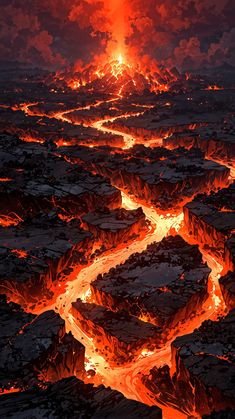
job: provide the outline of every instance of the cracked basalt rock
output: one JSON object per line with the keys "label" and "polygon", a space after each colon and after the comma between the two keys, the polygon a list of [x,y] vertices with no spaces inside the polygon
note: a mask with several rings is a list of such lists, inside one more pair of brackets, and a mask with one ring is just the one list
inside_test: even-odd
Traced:
{"label": "cracked basalt rock", "polygon": [[65,330],[65,323],[63,319],[53,311],[47,311],[37,316],[29,313],[24,312],[18,304],[6,302],[6,297],[1,294],[0,299],[1,305],[0,309],[1,315],[0,350],[0,387],[2,392],[8,392],[15,389],[21,391],[27,389],[40,386],[45,386],[47,382],[54,382],[67,377],[76,375],[81,378],[84,373],[84,364],[85,348],[81,343],[74,339],[70,332],[68,335]]}
{"label": "cracked basalt rock", "polygon": [[235,163],[235,138],[234,121],[230,121],[226,123],[213,124],[190,131],[184,131],[180,133],[173,134],[163,139],[163,145],[167,147],[174,148],[183,147],[189,149],[193,147],[201,149],[205,154],[208,159],[214,159],[232,167]]}
{"label": "cracked basalt rock", "polygon": [[[104,102],[97,107],[92,105],[89,109],[82,109],[73,111],[66,115],[74,124],[86,124],[88,125],[94,123],[103,119],[107,119],[117,117],[124,114],[128,115],[131,112],[133,112],[133,107],[131,103],[124,103],[120,102],[118,107],[115,107],[112,102]],[[143,109],[140,107],[136,107],[136,112],[140,111]],[[110,144],[116,145],[111,142]]]}
{"label": "cracked basalt rock", "polygon": [[112,269],[107,273],[99,276],[91,285],[92,297],[96,302],[114,311],[124,310],[133,315],[148,321],[163,328],[163,338],[169,338],[169,333],[174,333],[179,325],[195,315],[201,308],[208,296],[207,285],[210,270],[207,265],[202,262],[202,256],[197,246],[192,246],[185,242],[180,236],[164,238],[160,243],[150,244],[145,251],[131,255],[126,262]]}
{"label": "cracked basalt rock", "polygon": [[217,190],[220,186],[229,186],[229,169],[219,164],[205,159],[203,154],[200,150],[194,149],[190,150],[180,149],[170,151],[160,147],[153,149],[140,145],[127,150],[113,149],[111,153],[107,148],[95,148],[88,152],[85,147],[78,150],[67,148],[62,148],[60,152],[74,161],[83,161],[87,167],[110,179],[113,185],[132,194],[145,203],[163,211],[179,212],[184,204],[192,199],[196,194],[213,190]]}
{"label": "cracked basalt rock", "polygon": [[10,417],[14,419],[32,417],[35,419],[41,419],[42,417],[56,419],[62,418],[69,419],[101,419],[105,418],[110,419],[120,419],[120,417],[134,419],[162,419],[162,410],[155,406],[151,407],[135,401],[127,399],[120,393],[109,388],[102,386],[95,387],[91,384],[85,384],[74,377],[72,378],[64,379],[57,383],[51,385],[45,390],[33,390],[17,394],[3,395],[1,398],[0,413],[1,417]]}
{"label": "cracked basalt rock", "polygon": [[204,322],[199,329],[196,329],[193,333],[179,337],[172,343],[172,366],[170,371],[168,366],[161,368],[153,368],[148,376],[143,376],[143,382],[153,398],[159,401],[166,401],[172,406],[177,406],[177,409],[189,414],[195,412],[200,415],[207,415],[214,411],[219,411],[229,409],[235,409],[235,396],[234,392],[235,372],[235,310],[232,310],[227,316],[216,322],[209,320]]}
{"label": "cracked basalt rock", "polygon": [[122,208],[113,210],[104,209],[89,213],[82,218],[83,228],[91,232],[97,241],[99,241],[106,249],[126,244],[130,241],[146,234],[148,230],[149,224],[141,207],[135,210],[126,210]]}
{"label": "cracked basalt rock", "polygon": [[91,303],[86,303],[79,299],[72,304],[72,313],[75,321],[83,331],[95,341],[96,349],[112,364],[117,365],[126,363],[141,355],[141,351],[147,347],[149,351],[161,347],[161,334],[162,332],[160,328],[140,320],[124,311],[113,312],[102,306]]}
{"label": "cracked basalt rock", "polygon": [[120,130],[128,134],[135,136],[140,143],[157,140],[158,141],[162,138],[169,135],[191,129],[199,128],[220,121],[223,123],[224,119],[234,112],[235,106],[235,100],[234,89],[217,91],[201,90],[197,86],[197,90],[185,94],[169,95],[169,100],[165,97],[158,99],[157,97],[158,102],[154,108],[146,110],[143,114],[127,118],[120,118],[112,122],[107,122],[107,126],[113,129]]}
{"label": "cracked basalt rock", "polygon": [[71,271],[74,266],[77,270],[87,263],[91,254],[93,243],[93,238],[91,234],[81,229],[79,220],[73,220],[68,223],[59,219],[55,213],[48,214],[42,214],[36,218],[27,220],[16,227],[0,228],[0,292],[6,293],[9,299],[19,303],[24,306],[34,308],[32,307],[47,303],[63,290],[57,287],[62,285],[64,280],[69,280],[69,276],[62,277],[66,269]]}
{"label": "cracked basalt rock", "polygon": [[0,174],[4,172],[4,168],[9,169],[13,165],[17,165],[22,164],[26,161],[29,156],[34,156],[35,160],[43,154],[47,156],[48,151],[43,145],[36,143],[28,143],[21,141],[17,135],[11,134],[8,132],[0,132],[0,157],[1,165]]}
{"label": "cracked basalt rock", "polygon": [[45,156],[41,154],[36,156],[32,155],[25,158],[23,164],[14,165],[6,168],[0,172],[1,178],[6,177],[11,180],[7,182],[0,182],[0,215],[6,217],[13,213],[22,218],[36,213],[40,210],[49,211],[53,208],[57,208],[66,217],[78,217],[94,209],[107,207],[112,209],[121,206],[121,192],[111,186],[110,182],[98,175],[94,175],[86,171],[79,165],[73,165],[67,162],[62,158],[50,154]]}
{"label": "cracked basalt rock", "polygon": [[230,186],[210,195],[199,195],[191,202],[184,206],[184,218],[186,227],[195,240],[210,249],[224,262],[226,262],[226,268],[234,271],[235,263],[235,238],[234,234],[235,228],[235,182]]}
{"label": "cracked basalt rock", "polygon": [[235,308],[235,273],[233,272],[229,272],[228,274],[220,278],[219,281],[220,286],[225,303],[228,310]]}
{"label": "cracked basalt rock", "polygon": [[124,145],[124,138],[120,135],[115,135],[107,133],[102,133],[98,130],[92,127],[89,127],[82,125],[85,120],[81,121],[81,125],[72,125],[69,121],[70,114],[66,113],[63,117],[63,111],[67,112],[62,106],[56,111],[52,111],[53,106],[49,104],[48,107],[52,110],[45,114],[45,109],[38,105],[30,106],[30,112],[32,112],[29,118],[24,112],[8,109],[4,111],[0,110],[0,129],[5,130],[12,134],[16,134],[25,141],[30,141],[41,142],[46,144],[52,142],[59,145],[102,145],[111,145],[121,147]]}

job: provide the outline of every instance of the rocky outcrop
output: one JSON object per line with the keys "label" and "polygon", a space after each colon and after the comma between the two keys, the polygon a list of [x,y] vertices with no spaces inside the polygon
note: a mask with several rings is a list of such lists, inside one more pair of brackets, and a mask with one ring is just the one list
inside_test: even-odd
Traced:
{"label": "rocky outcrop", "polygon": [[235,219],[235,182],[227,188],[221,190],[217,193],[213,193],[210,195],[202,195],[198,196],[184,207],[184,219],[186,227],[188,231],[196,241],[208,248],[226,265],[227,270],[234,270],[234,241]]}
{"label": "rocky outcrop", "polygon": [[91,234],[81,229],[80,222],[77,220],[66,222],[59,219],[55,213],[42,214],[38,217],[24,221],[20,226],[5,228],[0,226],[0,291],[7,294],[8,298],[28,308],[33,308],[47,304],[58,295],[58,292],[63,293],[63,282],[69,280],[69,275],[67,275],[67,279],[62,276],[64,270],[71,270],[74,266],[78,270],[88,262],[93,246],[93,238]]}
{"label": "rocky outcrop", "polygon": [[111,269],[108,273],[98,277],[91,285],[92,295],[97,304],[101,304],[106,307],[114,311],[125,310],[129,313],[150,322],[163,328],[163,332],[169,339],[169,332],[173,333],[181,323],[193,316],[201,309],[203,303],[207,297],[207,283],[210,270],[202,261],[202,256],[196,246],[192,246],[185,242],[180,236],[164,238],[162,242],[149,245],[146,250],[141,253],[134,254],[123,264]]}
{"label": "rocky outcrop", "polygon": [[157,407],[150,407],[135,401],[126,399],[121,393],[102,386],[94,387],[90,384],[86,385],[81,381],[74,378],[68,378],[50,386],[45,390],[34,390],[16,394],[7,395],[1,396],[0,417],[10,417],[14,419],[29,417],[37,419],[45,417],[58,419],[62,417],[66,419],[81,419],[85,418],[90,419],[99,419],[103,418],[112,419],[119,419],[120,417],[134,419],[162,419],[162,411]]}
{"label": "rocky outcrop", "polygon": [[67,377],[76,375],[82,379],[84,372],[84,359],[85,349],[83,345],[74,339],[72,335],[65,332],[65,322],[53,311],[47,311],[38,316],[26,313],[16,303],[7,303],[5,296],[1,296],[1,322],[0,345],[1,349],[0,358],[0,387],[2,392],[20,391],[34,387],[43,387],[49,382],[54,382]]}
{"label": "rocky outcrop", "polygon": [[160,347],[162,338],[162,330],[148,323],[141,321],[137,318],[128,314],[126,311],[113,312],[102,306],[91,303],[84,303],[79,298],[76,302],[72,303],[72,313],[75,321],[84,332],[94,340],[96,348],[108,360],[110,364],[117,365],[121,365],[134,359],[141,355],[142,350],[147,348],[151,351]]}
{"label": "rocky outcrop", "polygon": [[156,400],[167,402],[172,406],[176,405],[178,409],[190,415],[194,412],[200,415],[205,415],[210,414],[213,410],[218,411],[235,408],[234,386],[235,376],[234,352],[235,326],[235,309],[218,322],[207,321],[203,323],[201,327],[190,334],[177,338],[172,344],[172,366],[171,371],[168,366],[161,368],[155,368],[151,371],[150,375],[143,378],[143,382]]}

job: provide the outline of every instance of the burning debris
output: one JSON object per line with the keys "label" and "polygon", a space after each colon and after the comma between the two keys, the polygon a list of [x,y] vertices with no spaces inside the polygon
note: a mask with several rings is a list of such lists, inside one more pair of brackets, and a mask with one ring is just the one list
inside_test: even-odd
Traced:
{"label": "burning debris", "polygon": [[184,82],[184,74],[182,77],[176,68],[169,70],[165,69],[159,72],[151,73],[150,70],[145,73],[139,66],[133,66],[129,63],[124,62],[124,57],[120,54],[118,58],[106,64],[102,67],[89,66],[85,69],[81,69],[81,71],[70,75],[68,74],[60,74],[59,77],[65,80],[72,89],[76,89],[83,92],[87,90],[97,92],[106,93],[107,91],[114,95],[118,95],[120,97],[131,95],[134,93],[140,94],[146,91],[158,92],[167,91],[171,85],[179,79]]}

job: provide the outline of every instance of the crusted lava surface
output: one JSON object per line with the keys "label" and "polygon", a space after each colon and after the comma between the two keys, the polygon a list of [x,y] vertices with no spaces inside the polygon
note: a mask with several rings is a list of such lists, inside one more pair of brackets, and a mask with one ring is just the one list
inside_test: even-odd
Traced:
{"label": "crusted lava surface", "polygon": [[0,357],[1,417],[38,418],[162,418],[161,408],[147,406],[159,404],[168,418],[177,417],[177,413],[191,417],[210,415],[215,418],[230,418],[235,408],[234,389],[235,376],[234,349],[235,306],[234,293],[235,218],[234,185],[230,185],[234,172],[234,115],[235,107],[234,72],[230,69],[207,70],[201,76],[180,74],[176,69],[142,70],[139,65],[135,68],[121,60],[97,66],[89,66],[81,72],[52,73],[17,65],[0,70],[0,271],[1,312]]}
{"label": "crusted lava surface", "polygon": [[114,311],[121,310],[125,310],[137,317],[146,319],[150,322],[158,326],[163,327],[162,338],[169,337],[170,329],[173,330],[179,324],[192,317],[201,306],[207,297],[207,283],[210,270],[202,261],[202,256],[196,246],[192,246],[185,242],[180,236],[164,238],[161,243],[154,243],[148,246],[145,252],[134,254],[123,264],[116,267],[106,274],[100,276],[91,284],[92,296],[97,303],[105,306]]}
{"label": "crusted lava surface", "polygon": [[164,138],[163,141],[163,145],[170,148],[174,148],[183,147],[189,149],[193,147],[201,149],[205,154],[208,159],[213,159],[229,166],[234,167],[235,161],[235,138],[234,121],[233,119],[228,121],[225,119],[224,123],[218,124],[211,124],[192,130],[186,130],[179,133],[175,133]]}
{"label": "crusted lava surface", "polygon": [[106,209],[102,209],[89,213],[82,218],[83,226],[85,229],[92,233],[96,240],[97,240],[106,248],[116,247],[121,244],[126,246],[128,242],[132,241],[140,236],[140,231],[142,236],[147,233],[149,225],[145,217],[145,215],[141,207],[136,210],[125,210],[124,208],[120,208],[112,210]]}
{"label": "crusted lava surface", "polygon": [[0,288],[1,292],[6,294],[10,299],[26,307],[34,308],[40,305],[45,306],[58,292],[58,285],[62,283],[64,278],[62,273],[73,266],[82,268],[88,261],[92,251],[93,237],[90,233],[83,230],[79,221],[77,220],[66,222],[57,217],[57,213],[53,213],[39,215],[35,218],[26,220],[19,225],[6,228],[0,226]]}
{"label": "crusted lava surface", "polygon": [[38,316],[23,311],[20,306],[14,303],[7,303],[5,296],[1,296],[1,322],[0,345],[1,349],[0,360],[0,384],[1,392],[9,392],[14,390],[18,391],[27,389],[35,386],[39,388],[45,386],[47,382],[55,382],[62,378],[76,375],[82,378],[84,373],[84,359],[85,349],[83,345],[73,338],[70,332],[68,335],[65,330],[65,323],[63,319],[51,309]]}
{"label": "crusted lava surface", "polygon": [[190,200],[198,193],[216,190],[220,187],[229,185],[229,169],[212,161],[206,160],[203,153],[197,149],[190,150],[180,149],[170,151],[163,148],[159,148],[151,149],[140,145],[126,151],[115,149],[110,152],[104,148],[96,148],[88,153],[86,148],[74,149],[76,148],[62,148],[60,152],[74,161],[83,161],[93,170],[110,179],[113,185],[134,195],[143,202],[152,205],[159,210],[166,211],[181,211],[183,204]]}
{"label": "crusted lava surface", "polygon": [[0,413],[1,417],[10,417],[14,418],[25,417],[32,417],[36,419],[40,419],[43,417],[58,418],[76,418],[80,419],[84,418],[93,419],[105,418],[112,419],[119,419],[120,417],[134,419],[162,419],[162,415],[161,410],[157,407],[150,407],[138,402],[126,399],[121,393],[102,386],[95,387],[90,384],[86,385],[81,381],[75,378],[67,378],[49,386],[46,390],[37,391],[33,390],[18,394],[4,395],[1,399]]}
{"label": "crusted lava surface", "polygon": [[143,382],[154,397],[164,400],[170,404],[178,406],[178,409],[188,413],[194,411],[199,415],[208,414],[214,410],[218,411],[235,407],[234,386],[235,375],[234,354],[234,344],[235,310],[232,310],[228,315],[219,321],[215,322],[209,320],[203,323],[201,327],[190,334],[177,338],[172,344],[172,366],[170,371],[168,366],[161,368],[155,368],[151,370],[150,375],[143,378]]}
{"label": "crusted lava surface", "polygon": [[235,238],[234,234],[235,228],[235,183],[233,182],[228,188],[220,190],[218,193],[213,193],[210,195],[202,195],[198,196],[184,207],[184,213],[185,225],[189,232],[196,241],[212,249],[214,254],[218,256],[221,260],[225,262],[227,270],[233,271],[235,266]]}
{"label": "crusted lava surface", "polygon": [[14,147],[10,147],[7,164],[3,165],[1,172],[1,178],[9,178],[9,182],[0,182],[1,216],[15,213],[20,217],[24,218],[30,214],[35,214],[41,209],[49,211],[55,207],[61,210],[62,214],[69,216],[77,217],[93,209],[106,207],[113,208],[121,206],[121,195],[119,191],[111,186],[110,182],[98,175],[94,175],[85,170],[80,165],[72,165],[64,159],[46,151],[41,145],[36,146],[31,144],[27,147],[22,141],[20,144]]}
{"label": "crusted lava surface", "polygon": [[154,143],[157,140],[176,132],[181,132],[187,129],[196,128],[213,123],[223,122],[224,118],[231,115],[234,111],[235,94],[233,89],[229,90],[212,91],[214,90],[198,90],[183,94],[174,95],[166,94],[156,99],[155,106],[151,109],[147,109],[143,114],[129,118],[121,118],[112,122],[108,122],[107,126],[135,136],[139,142],[150,141]]}
{"label": "crusted lava surface", "polygon": [[76,302],[72,303],[72,313],[77,324],[91,337],[95,340],[96,346],[101,354],[108,359],[111,364],[121,365],[139,356],[142,350],[147,346],[150,351],[160,347],[161,341],[162,330],[158,327],[142,321],[124,311],[113,312],[102,306],[95,304],[82,302],[79,298]]}

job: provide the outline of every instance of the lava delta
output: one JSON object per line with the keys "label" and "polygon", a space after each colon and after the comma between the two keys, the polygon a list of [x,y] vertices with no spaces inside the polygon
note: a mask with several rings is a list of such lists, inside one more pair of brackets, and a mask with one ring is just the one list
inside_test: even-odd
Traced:
{"label": "lava delta", "polygon": [[235,418],[235,364],[234,359],[235,337],[235,128],[235,71],[231,66],[199,73],[181,74],[176,68],[152,70],[130,64],[123,56],[100,65],[89,65],[77,71],[52,72],[16,65],[0,71],[0,301],[1,305],[0,368],[1,417],[100,418],[196,418]]}

